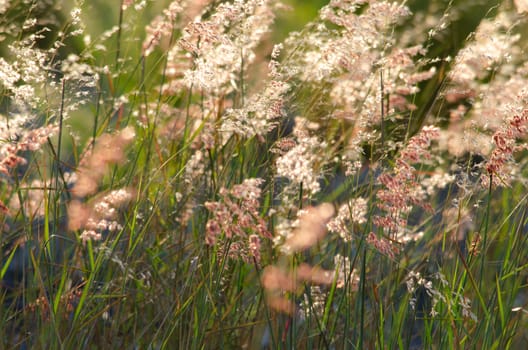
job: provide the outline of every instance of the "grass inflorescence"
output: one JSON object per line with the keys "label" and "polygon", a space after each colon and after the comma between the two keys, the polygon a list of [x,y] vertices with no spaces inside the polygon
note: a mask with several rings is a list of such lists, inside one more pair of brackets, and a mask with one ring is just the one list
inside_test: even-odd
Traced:
{"label": "grass inflorescence", "polygon": [[[273,0],[173,1],[123,0],[119,3],[0,0],[0,204],[1,236],[0,348],[248,349],[519,349],[528,344],[528,199],[527,195],[528,71],[525,58],[528,6],[527,1],[439,1],[331,0],[306,24],[295,23],[296,5]],[[281,30],[297,25],[300,29],[286,34]]]}

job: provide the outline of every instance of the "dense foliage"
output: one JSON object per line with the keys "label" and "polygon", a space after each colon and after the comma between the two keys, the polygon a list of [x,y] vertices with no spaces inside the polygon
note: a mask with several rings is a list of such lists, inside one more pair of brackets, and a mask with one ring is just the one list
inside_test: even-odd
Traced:
{"label": "dense foliage", "polygon": [[172,1],[123,0],[119,3],[0,0],[0,155],[1,285],[0,348],[47,348],[200,349],[234,348],[385,349],[522,348],[528,344],[528,244],[527,199],[528,65],[525,60],[528,1],[436,1],[332,0],[298,31],[282,33],[298,10],[276,0]]}

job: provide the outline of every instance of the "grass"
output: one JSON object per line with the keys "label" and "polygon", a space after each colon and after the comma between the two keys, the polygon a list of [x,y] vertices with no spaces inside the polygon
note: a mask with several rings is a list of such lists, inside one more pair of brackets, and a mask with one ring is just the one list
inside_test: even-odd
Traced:
{"label": "grass", "polygon": [[[44,38],[30,38],[45,26],[44,14],[17,2],[5,11],[6,40],[0,69],[3,171],[0,198],[7,207],[2,216],[0,275],[0,348],[262,349],[519,349],[528,343],[527,249],[526,140],[524,123],[514,131],[511,117],[528,112],[522,89],[528,77],[523,70],[523,53],[525,21],[510,4],[458,4],[408,2],[413,14],[398,14],[393,22],[384,6],[368,12],[383,0],[334,14],[344,22],[323,15],[286,40],[280,53],[273,55],[271,38],[287,38],[287,32],[246,38],[245,24],[254,34],[269,27],[265,4],[255,12],[246,1],[244,17],[229,11],[228,24],[209,27],[212,33],[188,23],[201,12],[203,25],[213,23],[222,9],[216,2],[198,11],[191,2],[175,15],[163,11],[169,4],[151,3],[90,15],[98,6],[79,5],[85,14],[77,20],[68,10],[53,9],[58,18]],[[510,156],[503,158],[506,169],[488,170],[502,146],[496,138],[509,129]],[[148,40],[149,31],[141,16],[165,15],[160,39]],[[487,40],[505,42],[505,53],[495,58]],[[466,141],[448,141],[484,138],[477,148],[452,149]],[[115,18],[116,27],[103,34],[99,18]],[[411,45],[423,44],[429,52],[405,53]],[[19,45],[29,50],[18,56],[7,44]],[[468,79],[459,70],[465,63],[475,75]],[[38,22],[22,30],[22,23],[33,16]],[[257,191],[246,180],[263,179]],[[433,181],[436,175],[447,176],[443,185]],[[353,202],[365,198],[364,212]],[[489,25],[497,31],[478,36]],[[503,105],[501,91],[512,97]],[[209,76],[200,59],[212,66]],[[439,126],[428,136],[426,125]],[[21,75],[10,82],[9,70]],[[66,44],[53,51],[53,42]]]}

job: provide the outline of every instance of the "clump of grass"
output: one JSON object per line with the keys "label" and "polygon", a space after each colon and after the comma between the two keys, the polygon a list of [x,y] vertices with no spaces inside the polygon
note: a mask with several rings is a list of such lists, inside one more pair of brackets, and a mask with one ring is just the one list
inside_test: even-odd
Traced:
{"label": "clump of grass", "polygon": [[0,6],[2,32],[0,78],[1,265],[0,324],[2,347],[61,348],[351,348],[517,348],[528,342],[527,323],[526,155],[528,71],[524,60],[526,21],[522,1],[497,5],[430,2],[330,1],[298,32],[289,33],[283,43],[271,42],[277,16],[294,16],[296,11],[274,0],[146,2],[126,0],[111,11],[116,20],[106,30],[96,20],[102,9],[81,3],[50,11],[36,3],[4,1]]}

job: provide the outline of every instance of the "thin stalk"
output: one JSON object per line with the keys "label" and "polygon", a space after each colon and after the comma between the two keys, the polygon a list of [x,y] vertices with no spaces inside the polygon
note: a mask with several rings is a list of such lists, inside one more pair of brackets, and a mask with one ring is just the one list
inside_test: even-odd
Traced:
{"label": "thin stalk", "polygon": [[381,147],[383,151],[384,145],[384,126],[384,118],[385,114],[384,101],[384,88],[383,71],[384,70],[380,69],[380,91],[381,89],[380,96],[380,104],[381,122],[380,126],[381,132]]}
{"label": "thin stalk", "polygon": [[361,273],[360,285],[361,290],[360,309],[360,325],[359,332],[358,349],[364,349],[364,338],[365,316],[365,303],[366,295],[365,297],[366,283],[366,260],[367,250],[365,245],[363,251]]}
{"label": "thin stalk", "polygon": [[117,72],[119,67],[119,62],[121,50],[121,38],[122,32],[123,14],[124,10],[123,5],[123,1],[125,0],[122,0],[120,3],[119,17],[118,24],[118,29],[116,37],[116,51],[115,62],[114,67]]}
{"label": "thin stalk", "polygon": [[493,178],[493,174],[490,174],[489,183],[488,194],[488,198],[486,212],[485,224],[483,236],[482,252],[482,256],[480,269],[479,284],[479,290],[481,290],[483,278],[486,253],[488,236],[489,225],[489,221],[491,205],[491,197]]}

